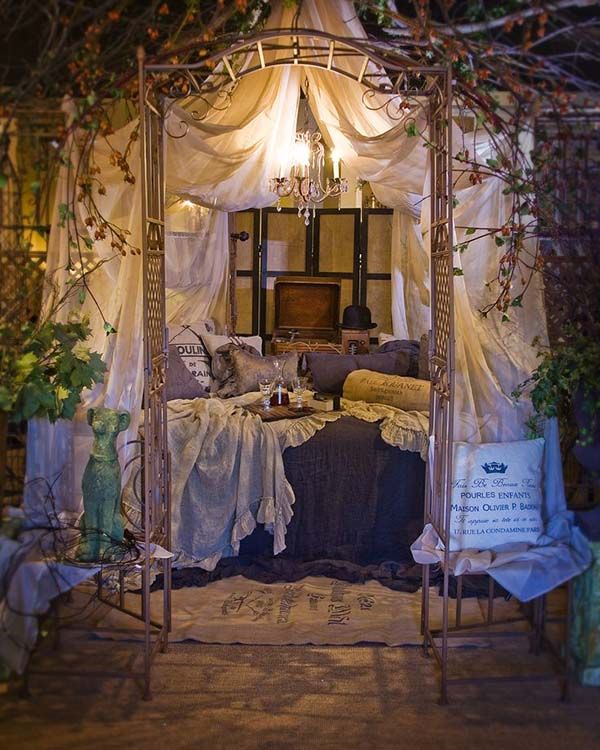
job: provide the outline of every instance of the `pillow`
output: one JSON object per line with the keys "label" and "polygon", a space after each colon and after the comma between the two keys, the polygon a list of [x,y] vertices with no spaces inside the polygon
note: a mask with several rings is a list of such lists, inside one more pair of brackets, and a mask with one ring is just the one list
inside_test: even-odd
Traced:
{"label": "pillow", "polygon": [[370,403],[379,403],[389,405],[407,411],[429,411],[430,382],[404,376],[384,374],[362,369],[350,373],[346,379],[343,389],[344,398],[354,401],[364,401]]}
{"label": "pillow", "polygon": [[411,354],[405,351],[356,355],[342,355],[319,352],[309,352],[304,355],[312,378],[314,388],[316,391],[341,395],[343,390],[345,380],[349,373],[359,369],[364,369],[379,372],[401,375],[407,375],[411,369]]}
{"label": "pillow", "polygon": [[240,350],[248,352],[257,356],[261,356],[259,351],[248,344],[242,343],[229,343],[218,348],[212,360],[212,368],[213,382],[212,391],[222,398],[227,398],[236,394],[233,372],[232,352]]}
{"label": "pillow", "polygon": [[165,385],[167,400],[200,398],[209,396],[209,389],[205,386],[200,384],[196,378],[188,368],[179,354],[176,345],[169,345],[168,358],[168,368]]}
{"label": "pillow", "polygon": [[258,378],[268,378],[275,379],[277,372],[273,361],[278,359],[284,362],[282,373],[284,381],[289,382],[298,374],[298,353],[293,351],[276,356],[262,356],[238,349],[234,349],[231,353],[233,376],[232,380],[234,395],[239,395],[258,390]]}
{"label": "pillow", "polygon": [[210,359],[202,341],[202,336],[209,330],[214,330],[214,324],[212,320],[207,320],[192,324],[172,327],[169,331],[170,335],[168,351],[168,370],[166,384],[166,392],[168,400],[180,398],[194,398],[207,395],[211,385]]}
{"label": "pillow", "polygon": [[203,341],[210,356],[211,362],[212,384],[211,390],[218,393],[222,397],[234,395],[229,387],[232,374],[232,367],[230,354],[233,349],[242,348],[261,355],[262,349],[262,340],[260,336],[245,337],[203,334]]}
{"label": "pillow", "polygon": [[419,342],[415,340],[404,340],[392,338],[379,346],[376,353],[383,353],[404,351],[407,352],[410,358],[410,364],[408,372],[405,374],[411,377],[418,377],[419,369],[419,355],[420,351]]}
{"label": "pillow", "polygon": [[262,338],[259,336],[244,337],[236,336],[214,335],[209,333],[204,333],[202,337],[205,346],[212,360],[218,349],[223,346],[231,343],[236,344],[242,343],[247,344],[260,353],[262,353]]}
{"label": "pillow", "polygon": [[544,438],[540,439],[488,444],[454,443],[453,486],[451,500],[450,550],[473,549],[488,549],[511,543],[535,544],[539,535],[543,532],[542,509],[542,467],[544,451]]}
{"label": "pillow", "polygon": [[380,347],[386,344],[386,343],[399,340],[395,335],[383,332],[378,333],[378,346]]}

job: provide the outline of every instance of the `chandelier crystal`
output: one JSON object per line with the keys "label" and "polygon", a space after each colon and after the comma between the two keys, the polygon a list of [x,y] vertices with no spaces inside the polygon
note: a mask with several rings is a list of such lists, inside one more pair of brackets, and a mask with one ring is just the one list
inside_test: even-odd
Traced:
{"label": "chandelier crystal", "polygon": [[329,197],[339,197],[341,207],[341,195],[349,190],[346,178],[340,178],[340,159],[336,152],[332,151],[333,179],[327,178],[324,183],[325,149],[321,141],[321,133],[306,130],[297,132],[290,158],[281,160],[278,176],[269,179],[269,188],[278,198],[277,209],[281,211],[281,199],[292,195],[298,208],[298,217],[304,216],[304,222],[307,226],[310,222],[310,212],[315,210],[317,205]]}

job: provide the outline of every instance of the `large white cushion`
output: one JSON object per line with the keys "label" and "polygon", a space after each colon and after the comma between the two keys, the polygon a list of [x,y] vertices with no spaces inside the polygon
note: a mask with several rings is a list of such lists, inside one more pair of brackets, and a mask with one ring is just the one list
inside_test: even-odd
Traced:
{"label": "large white cushion", "polygon": [[384,404],[408,411],[429,411],[430,382],[410,377],[378,373],[370,370],[360,369],[349,373],[344,382],[343,391],[343,397],[349,400]]}
{"label": "large white cushion", "polygon": [[521,543],[534,544],[543,530],[542,513],[542,472],[544,449],[544,439],[481,444],[456,442],[454,448],[453,483],[451,501],[450,549],[454,551],[464,549],[488,549],[511,543]]}

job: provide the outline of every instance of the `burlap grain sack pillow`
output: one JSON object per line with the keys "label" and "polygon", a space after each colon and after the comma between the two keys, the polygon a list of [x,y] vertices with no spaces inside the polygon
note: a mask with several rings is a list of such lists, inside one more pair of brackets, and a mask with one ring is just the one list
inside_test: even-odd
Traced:
{"label": "burlap grain sack pillow", "polygon": [[354,401],[364,401],[370,403],[381,403],[407,411],[429,411],[430,382],[409,377],[394,375],[381,374],[368,370],[357,370],[350,373],[344,382],[343,393],[344,398]]}
{"label": "burlap grain sack pillow", "polygon": [[543,531],[542,508],[542,469],[545,443],[543,439],[499,443],[475,444],[459,442],[454,443],[453,477],[451,503],[450,545],[451,551],[466,549],[483,550],[516,543],[535,544],[538,537]]}
{"label": "burlap grain sack pillow", "polygon": [[231,358],[233,375],[231,380],[233,395],[241,395],[249,392],[258,391],[258,380],[264,378],[275,379],[277,372],[274,362],[277,359],[284,362],[282,375],[287,384],[298,374],[298,353],[293,351],[275,357],[271,356],[259,356],[239,349],[231,351]]}

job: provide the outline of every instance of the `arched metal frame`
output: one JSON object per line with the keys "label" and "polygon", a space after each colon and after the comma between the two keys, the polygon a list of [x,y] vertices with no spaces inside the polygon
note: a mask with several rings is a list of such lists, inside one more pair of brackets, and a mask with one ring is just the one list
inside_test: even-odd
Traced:
{"label": "arched metal frame", "polygon": [[[441,699],[447,701],[449,538],[452,459],[454,344],[452,207],[453,203],[451,126],[452,118],[452,68],[416,65],[410,58],[410,45],[403,53],[368,40],[341,38],[318,30],[282,29],[259,33],[249,38],[235,39],[223,50],[226,40],[215,40],[199,63],[175,64],[147,63],[141,50],[139,54],[139,75],[143,210],[143,247],[144,429],[144,524],[148,541],[159,539],[170,544],[169,460],[166,423],[167,418],[165,386],[168,346],[165,312],[164,202],[165,186],[163,143],[165,122],[173,100],[194,97],[203,107],[192,115],[201,120],[211,109],[226,108],[239,79],[269,68],[285,66],[307,66],[356,80],[366,89],[362,99],[366,107],[381,108],[408,124],[416,119],[401,106],[403,101],[413,101],[427,116],[427,130],[420,134],[426,138],[430,157],[431,187],[430,253],[431,291],[430,369],[431,375],[430,448],[424,522],[433,524],[444,545],[444,589],[442,627],[434,632],[429,625],[429,566],[424,566],[422,622],[425,649],[431,648],[441,665]],[[344,63],[350,59],[360,61],[359,74],[350,73]],[[148,671],[153,650],[147,627],[146,647]],[[149,606],[149,566],[145,573],[144,592]],[[170,619],[170,597],[165,593],[165,623]],[[168,568],[165,577],[165,592],[170,584]]]}

